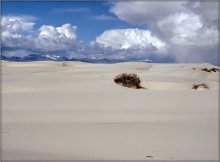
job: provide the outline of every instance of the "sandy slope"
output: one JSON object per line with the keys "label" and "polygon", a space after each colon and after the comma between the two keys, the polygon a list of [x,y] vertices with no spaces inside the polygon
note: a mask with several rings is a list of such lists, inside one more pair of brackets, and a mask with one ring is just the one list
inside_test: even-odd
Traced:
{"label": "sandy slope", "polygon": [[[80,159],[92,160],[103,159],[109,160],[144,159],[178,159],[191,160],[210,159],[214,160],[218,158],[218,73],[209,73],[199,70],[204,67],[214,67],[209,64],[157,64],[135,63],[103,64],[92,64],[76,62],[68,62],[63,64],[58,62],[28,62],[24,63],[2,62],[3,90],[3,128],[2,132],[3,138],[3,159],[12,160],[30,160],[61,159],[65,160]],[[148,88],[138,90],[121,87],[113,82],[114,76],[122,72],[133,72],[138,74],[142,81],[142,85]],[[211,88],[208,90],[197,91],[191,89],[193,83],[205,83]]]}

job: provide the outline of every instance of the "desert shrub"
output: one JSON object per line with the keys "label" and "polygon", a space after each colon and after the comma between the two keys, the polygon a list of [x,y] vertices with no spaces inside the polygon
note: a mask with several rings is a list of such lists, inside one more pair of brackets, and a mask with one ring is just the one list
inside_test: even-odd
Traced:
{"label": "desert shrub", "polygon": [[198,88],[202,88],[209,89],[209,88],[206,84],[203,83],[199,84],[193,84],[192,90],[193,89],[197,90]]}
{"label": "desert shrub", "polygon": [[209,68],[211,69],[206,68],[202,68],[204,69],[200,69],[203,71],[208,72],[216,72],[220,70],[216,68]]}
{"label": "desert shrub", "polygon": [[69,66],[67,62],[62,62],[62,66],[64,67],[68,67]]}
{"label": "desert shrub", "polygon": [[62,62],[61,66],[65,67],[69,67],[74,66],[73,62],[69,61],[66,61]]}
{"label": "desert shrub", "polygon": [[133,74],[135,73],[131,74],[124,73],[117,75],[114,79],[115,83],[116,83],[125,87],[133,88],[137,89],[144,88],[140,85],[141,81],[140,78],[136,75],[138,74]]}
{"label": "desert shrub", "polygon": [[220,70],[216,68],[215,68],[211,68],[210,70],[214,72],[216,72]]}
{"label": "desert shrub", "polygon": [[211,72],[211,70],[207,68],[204,68],[200,70],[207,72]]}

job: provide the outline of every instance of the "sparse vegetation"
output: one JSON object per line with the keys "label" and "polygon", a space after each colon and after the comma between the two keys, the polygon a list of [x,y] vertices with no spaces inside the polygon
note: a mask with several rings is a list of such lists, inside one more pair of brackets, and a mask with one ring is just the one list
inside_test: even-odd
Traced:
{"label": "sparse vegetation", "polygon": [[62,62],[61,66],[66,67],[74,66],[75,65],[71,62],[69,61],[66,61]]}
{"label": "sparse vegetation", "polygon": [[210,69],[206,68],[202,68],[204,69],[200,69],[203,71],[208,72],[216,72],[220,70],[216,68],[208,68]]}
{"label": "sparse vegetation", "polygon": [[206,84],[202,83],[200,84],[194,84],[192,88],[193,89],[197,90],[199,88],[209,89],[209,88]]}
{"label": "sparse vegetation", "polygon": [[62,62],[62,66],[64,67],[68,67],[68,63],[66,62]]}
{"label": "sparse vegetation", "polygon": [[125,87],[138,89],[143,88],[140,84],[141,82],[140,78],[136,75],[138,74],[133,74],[135,73],[131,74],[124,73],[117,75],[114,79],[115,83],[116,83]]}

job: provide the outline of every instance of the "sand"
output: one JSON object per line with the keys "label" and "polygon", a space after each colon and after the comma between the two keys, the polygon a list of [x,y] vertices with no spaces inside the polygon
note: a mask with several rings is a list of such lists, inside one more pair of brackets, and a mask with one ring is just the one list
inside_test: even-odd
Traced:
{"label": "sand", "polygon": [[[218,160],[218,72],[209,73],[201,71],[202,67],[215,67],[210,64],[154,64],[135,62],[111,64],[93,64],[78,62],[10,62],[2,61],[2,110],[3,124],[2,135],[3,141],[2,146],[3,160],[172,160]],[[113,82],[113,78],[122,72],[137,73],[146,89],[132,89],[121,86]],[[203,83],[208,85],[209,89],[192,90],[192,84]]]}

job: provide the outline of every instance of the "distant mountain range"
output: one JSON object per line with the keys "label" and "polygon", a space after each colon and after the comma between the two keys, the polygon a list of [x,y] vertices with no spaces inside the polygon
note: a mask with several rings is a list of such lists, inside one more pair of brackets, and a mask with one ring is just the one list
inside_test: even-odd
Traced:
{"label": "distant mountain range", "polygon": [[145,59],[136,59],[138,60],[130,59],[105,59],[107,58],[100,59],[82,58],[83,59],[72,58],[70,59],[66,57],[62,56],[53,55],[35,54],[31,54],[29,55],[24,57],[10,56],[12,57],[1,56],[1,60],[10,61],[23,62],[40,61],[78,61],[92,63],[111,63],[128,62],[134,61],[141,62],[151,62],[151,60]]}

